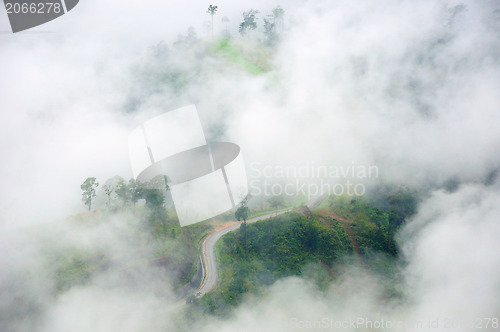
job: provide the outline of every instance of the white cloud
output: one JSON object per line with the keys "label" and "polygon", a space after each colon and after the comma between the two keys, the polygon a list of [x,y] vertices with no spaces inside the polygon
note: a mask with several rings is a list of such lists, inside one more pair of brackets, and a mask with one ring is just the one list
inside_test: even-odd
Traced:
{"label": "white cloud", "polygon": [[[413,317],[457,317],[467,320],[499,313],[498,227],[498,187],[466,184],[482,180],[500,165],[500,116],[499,22],[496,2],[465,2],[465,9],[452,15],[456,1],[300,2],[286,4],[288,32],[273,61],[273,70],[263,75],[247,75],[236,66],[219,69],[217,60],[172,53],[167,61],[153,64],[146,48],[163,40],[171,43],[192,24],[203,37],[206,2],[82,1],[71,13],[31,32],[16,34],[1,33],[0,74],[0,139],[2,185],[0,189],[0,219],[3,231],[2,284],[10,299],[0,305],[9,308],[19,297],[24,305],[5,330],[31,330],[37,325],[52,331],[67,330],[79,313],[86,317],[79,330],[108,330],[118,326],[127,331],[159,329],[163,318],[170,324],[165,304],[169,295],[155,296],[155,289],[131,289],[114,273],[87,286],[73,289],[53,302],[49,295],[51,279],[33,258],[38,257],[37,248],[17,238],[13,229],[82,211],[79,186],[87,176],[96,176],[102,182],[115,175],[131,176],[126,144],[128,133],[158,106],[167,108],[180,103],[196,103],[211,137],[240,143],[246,162],[255,161],[291,165],[313,160],[320,164],[377,164],[384,180],[419,187],[436,186],[453,177],[464,185],[454,194],[436,192],[424,202],[418,214],[400,236],[407,265],[403,270],[406,304],[380,304],[380,278],[351,266],[344,279],[333,285],[327,298],[296,278],[277,283],[261,303],[251,300],[236,311],[235,319],[208,322],[207,330],[251,330],[288,331],[290,319],[346,318],[361,313],[377,319],[407,320]],[[179,93],[166,86],[155,89],[143,81],[139,74],[149,65],[156,70],[186,68],[198,72]],[[274,5],[262,1],[236,5],[227,1],[219,3],[219,17],[230,16],[233,35],[247,5],[267,14]],[[100,233],[109,253],[121,252],[130,239],[117,238],[109,231]],[[141,97],[136,114],[123,112],[135,93]],[[153,268],[143,275],[155,285],[162,285],[161,274]],[[79,232],[62,232],[55,244],[79,238]],[[117,288],[108,287],[114,276],[119,284]],[[8,28],[5,21],[0,22],[2,31]]]}

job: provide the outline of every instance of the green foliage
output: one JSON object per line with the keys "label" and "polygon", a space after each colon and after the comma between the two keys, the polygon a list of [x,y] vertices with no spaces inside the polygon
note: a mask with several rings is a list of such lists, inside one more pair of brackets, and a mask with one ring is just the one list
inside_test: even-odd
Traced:
{"label": "green foliage", "polygon": [[209,5],[207,12],[211,17],[211,34],[213,37],[213,18],[216,13],[218,7],[217,6]]}
{"label": "green foliage", "polygon": [[379,193],[376,204],[369,200],[360,197],[332,196],[330,199],[330,209],[337,215],[341,217],[352,221],[351,227],[357,241],[364,252],[371,250],[387,252],[393,254],[397,254],[397,248],[393,238],[395,233],[405,219],[410,217],[415,213],[417,201],[415,194],[406,189],[400,189],[390,193],[383,194]]}
{"label": "green foliage", "polygon": [[353,252],[348,236],[339,223],[330,219],[324,223],[314,219],[309,219],[298,213],[287,213],[271,220],[256,222],[247,226],[248,238],[248,254],[244,255],[244,235],[243,230],[225,235],[217,246],[222,284],[220,288],[206,295],[196,304],[207,312],[224,315],[232,307],[240,303],[246,293],[260,294],[264,291],[266,286],[270,285],[280,278],[293,275],[302,275],[304,267],[316,262],[324,270],[317,279],[325,278],[325,273],[331,279],[331,268],[342,254]]}
{"label": "green foliage", "polygon": [[[144,257],[148,260],[156,260],[158,264],[167,266],[178,273],[177,287],[179,287],[190,281],[196,271],[198,256],[198,243],[202,236],[206,235],[212,226],[207,223],[201,223],[181,228],[174,212],[169,213],[165,205],[165,194],[169,189],[167,176],[160,175],[145,183],[138,182],[131,178],[127,183],[122,177],[115,177],[107,181],[104,190],[106,194],[110,196],[113,188],[123,207],[119,208],[109,209],[100,217],[107,217],[112,214],[127,211],[133,218],[133,227],[138,227],[138,232],[149,234],[151,241],[147,246],[154,246],[154,257]],[[90,269],[84,254],[81,258],[73,258],[69,261],[65,260],[63,265],[58,269],[58,288],[62,289],[68,285],[80,283],[90,277]],[[98,184],[95,178],[88,178],[82,186],[93,199],[95,196],[95,189]],[[80,222],[90,221],[97,222],[98,217],[83,215]],[[141,199],[145,199],[145,205],[136,209],[135,204]],[[129,208],[130,203],[134,203],[134,209]]]}
{"label": "green foliage", "polygon": [[248,59],[248,55],[237,47],[232,43],[225,39],[220,39],[222,40],[218,40],[211,45],[211,49],[224,57],[227,61],[240,67],[250,74],[260,74],[265,71],[260,67]]}
{"label": "green foliage", "polygon": [[165,194],[169,189],[167,176],[159,175],[149,181],[140,185],[140,190],[141,198],[145,199],[145,204],[147,216],[147,219],[151,227],[163,227],[165,235],[168,235],[168,229],[167,225],[168,219],[168,214],[165,205]]}
{"label": "green foliage", "polygon": [[53,257],[53,271],[54,269],[55,292],[58,293],[63,292],[74,286],[85,284],[90,279],[92,268],[97,265],[96,258],[88,257],[82,253],[71,249],[64,253],[57,253],[57,256]]}
{"label": "green foliage", "polygon": [[152,221],[153,220],[163,222],[167,221],[167,211],[164,205],[165,199],[164,195],[161,190],[155,188],[151,189],[147,188],[143,190],[143,197],[146,201],[146,206],[148,213],[148,220]]}
{"label": "green foliage", "polygon": [[411,216],[416,212],[416,208],[417,202],[416,195],[407,189],[403,188],[398,190],[389,196],[387,199],[389,207],[389,211],[391,215],[391,223],[395,225],[395,226],[399,226],[403,223],[405,219]]}
{"label": "green foliage", "polygon": [[243,14],[243,21],[239,26],[239,31],[242,36],[244,36],[248,35],[250,31],[255,30],[257,27],[256,16],[259,12],[258,10],[250,9],[249,11],[245,11]]}
{"label": "green foliage", "polygon": [[283,19],[285,13],[284,8],[283,10],[280,6],[276,6],[272,11],[274,17],[276,21],[280,20],[284,20]]}
{"label": "green foliage", "polygon": [[132,177],[129,181],[127,188],[128,192],[128,196],[135,207],[135,205],[139,199],[141,199],[143,195],[143,189],[140,182],[136,182]]}
{"label": "green foliage", "polygon": [[283,31],[284,11],[281,7],[278,6],[272,10],[272,15],[268,15],[264,19],[264,34],[266,37],[267,44],[274,45],[279,39],[280,35]]}
{"label": "green foliage", "polygon": [[271,17],[267,17],[265,18],[264,19],[264,34],[265,34],[267,38],[267,42],[270,44],[273,44],[276,38],[275,28],[275,24],[272,19]]}
{"label": "green foliage", "polygon": [[96,189],[99,185],[99,183],[97,182],[95,177],[88,177],[84,182],[81,186],[80,186],[83,191],[82,196],[82,202],[89,207],[89,211],[91,211],[92,204],[92,200],[97,196],[96,193]]}
{"label": "green foliage", "polygon": [[108,206],[108,208],[111,204],[111,196],[114,191],[114,187],[112,185],[108,184],[107,184],[102,187],[104,191],[106,196],[107,196],[106,206]]}
{"label": "green foliage", "polygon": [[144,198],[146,202],[146,206],[152,209],[155,209],[164,205],[165,199],[160,189],[152,188],[153,189],[148,188],[144,188],[142,197]]}
{"label": "green foliage", "polygon": [[167,219],[167,211],[164,205],[165,203],[165,193],[170,189],[168,185],[168,178],[163,175],[158,175],[146,183],[142,183],[132,178],[127,183],[122,177],[114,177],[117,179],[115,192],[117,196],[122,202],[125,207],[131,203],[135,206],[140,199],[144,199],[146,203],[145,206],[146,207],[147,219],[152,225],[165,223]]}
{"label": "green foliage", "polygon": [[240,204],[240,207],[236,210],[235,215],[238,221],[243,220],[244,222],[242,228],[244,225],[245,244],[244,242],[245,252],[245,256],[247,253],[248,248],[247,243],[247,223],[246,221],[248,218],[249,213],[248,202],[251,197],[252,196],[248,194],[242,201]]}
{"label": "green foliage", "polygon": [[236,210],[235,215],[236,219],[239,221],[244,220],[242,221],[246,221],[248,218],[249,212],[249,208],[246,206],[241,206]]}
{"label": "green foliage", "polygon": [[122,201],[123,205],[127,205],[130,200],[130,192],[128,188],[127,184],[124,179],[120,177],[117,182],[115,192],[119,199]]}
{"label": "green foliage", "polygon": [[248,207],[248,202],[252,196],[248,195],[241,201],[239,208],[236,210],[235,215],[236,219],[239,221],[243,220],[245,223],[248,218],[250,211]]}
{"label": "green foliage", "polygon": [[212,16],[215,15],[215,14],[217,10],[218,6],[209,5],[207,12],[209,14]]}

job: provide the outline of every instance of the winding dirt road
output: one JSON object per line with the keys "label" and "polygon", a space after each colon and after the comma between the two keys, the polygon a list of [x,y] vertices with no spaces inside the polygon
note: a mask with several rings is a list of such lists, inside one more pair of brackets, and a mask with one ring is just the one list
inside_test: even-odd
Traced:
{"label": "winding dirt road", "polygon": [[[234,222],[208,235],[203,241],[201,247],[200,259],[202,260],[203,278],[200,286],[196,292],[195,297],[200,297],[216,288],[218,283],[218,277],[217,264],[215,252],[215,246],[218,240],[224,235],[240,228],[241,222]],[[247,220],[247,223],[252,223],[291,211],[291,209],[286,210],[276,213],[271,213]],[[323,196],[312,197],[305,205],[306,208],[318,206],[324,198]]]}
{"label": "winding dirt road", "polygon": [[[200,297],[216,288],[218,281],[218,277],[217,264],[215,252],[215,246],[218,240],[224,235],[240,228],[241,222],[232,223],[208,235],[203,241],[201,247],[201,255],[203,271],[203,279],[201,284],[195,295],[196,297]],[[272,213],[249,219],[246,223],[253,223],[260,220],[267,219],[276,215],[276,213]],[[289,209],[284,211],[278,212],[278,216],[289,211]]]}

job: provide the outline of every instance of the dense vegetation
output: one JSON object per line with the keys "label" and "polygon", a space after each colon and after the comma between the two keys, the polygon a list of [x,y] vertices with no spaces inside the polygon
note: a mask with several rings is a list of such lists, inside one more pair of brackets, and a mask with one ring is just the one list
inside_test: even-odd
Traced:
{"label": "dense vegetation", "polygon": [[[398,251],[393,237],[397,230],[415,211],[416,201],[414,193],[404,189],[374,194],[374,198],[346,197],[331,197],[309,218],[299,213],[293,213],[255,223],[223,237],[216,247],[220,268],[220,287],[195,302],[194,308],[213,314],[224,314],[241,302],[245,294],[259,294],[280,278],[291,276],[312,277],[320,287],[327,286],[336,275],[335,268],[340,259],[353,253],[362,256],[366,264],[370,266],[371,253],[381,253],[396,256]],[[211,84],[218,81],[212,78],[221,73],[230,73],[237,79],[239,75],[260,75],[272,71],[273,55],[284,31],[284,11],[278,7],[257,22],[259,11],[251,9],[243,14],[243,21],[238,25],[241,38],[229,35],[227,28],[223,36],[214,36],[213,21],[217,16],[217,6],[210,5],[207,12],[210,16],[211,25],[207,33],[213,38],[203,39],[191,27],[171,45],[161,42],[150,49],[147,61],[142,61],[132,69],[135,81],[129,92],[125,107],[128,112],[138,111],[151,96],[168,94],[175,95],[177,100],[172,99],[162,100],[162,107],[169,109],[178,107],[178,101],[188,100],[206,109],[217,108],[223,111],[230,106],[224,104],[224,98],[207,99],[191,94],[193,87],[212,90]],[[197,249],[198,241],[212,226],[206,222],[182,228],[178,224],[169,198],[168,185],[155,183],[143,184],[116,178],[107,181],[102,188],[106,198],[106,209],[111,213],[126,208],[132,209],[140,214],[141,225],[152,237],[161,261],[181,272],[178,285],[187,282],[194,274],[198,253]],[[82,199],[91,211],[94,206],[92,200],[96,197],[91,182],[81,186],[84,193]],[[255,197],[245,215],[238,219],[245,220],[255,215],[257,200],[260,199],[260,214],[265,213],[263,197]],[[214,139],[223,135],[225,128],[221,124],[211,123],[206,132]],[[275,211],[286,204],[278,197],[273,197],[266,204]],[[233,212],[217,217],[222,221],[235,220]],[[257,35],[257,23],[263,22],[264,36]],[[82,260],[78,256],[73,265],[80,264]],[[272,87],[277,83],[271,80],[268,85]],[[229,22],[225,16],[222,22]]]}
{"label": "dense vegetation", "polygon": [[[311,213],[294,212],[248,225],[242,224],[239,231],[225,235],[216,247],[219,266],[220,287],[196,301],[191,295],[190,302],[194,300],[193,310],[200,310],[209,314],[224,315],[241,302],[246,294],[260,295],[278,279],[289,276],[299,276],[310,278],[320,287],[326,287],[337,276],[335,267],[343,258],[361,255],[364,265],[385,274],[392,273],[392,264],[387,260],[380,260],[377,252],[394,256],[398,254],[394,238],[395,231],[416,211],[416,194],[406,189],[385,189],[367,197],[331,196]],[[117,177],[107,181],[103,188],[105,200],[101,202],[101,212],[108,216],[126,210],[133,213],[139,231],[150,235],[149,242],[143,245],[154,247],[152,256],[144,257],[144,261],[156,261],[163,266],[178,272],[177,287],[187,284],[195,273],[198,254],[198,242],[212,228],[212,224],[205,222],[182,228],[178,224],[173,207],[168,207],[168,184],[164,177],[154,179],[147,183],[140,183],[133,180],[127,181]],[[59,283],[58,288],[63,289],[86,281],[94,271],[107,264],[106,259],[97,253],[86,255],[74,250],[75,255],[58,266]],[[98,196],[95,190],[99,185],[94,178],[88,178],[82,187],[82,199],[87,205]],[[257,214],[266,212],[247,208],[248,197],[236,213],[237,220],[245,220]],[[289,205],[280,197],[272,197],[267,200],[267,212]],[[217,217],[222,222],[235,219],[232,211]]]}
{"label": "dense vegetation", "polygon": [[[71,218],[68,222],[78,225],[108,223],[113,217],[118,216],[131,230],[139,235],[135,244],[144,248],[145,255],[135,258],[135,263],[121,268],[129,269],[140,268],[141,264],[152,262],[169,271],[175,271],[174,280],[176,288],[180,288],[190,282],[195,275],[199,256],[198,247],[200,239],[219,223],[235,220],[234,212],[230,211],[206,221],[185,227],[180,227],[169,192],[168,179],[162,176],[156,177],[146,183],[142,183],[133,179],[127,180],[117,176],[105,181],[101,188],[96,178],[90,176],[81,186],[83,203],[88,206],[91,213],[85,213]],[[101,269],[108,268],[111,261],[98,250],[86,251],[70,246],[65,248],[58,248],[50,255],[59,257],[55,272],[58,291],[63,291],[75,285],[83,284],[92,277],[92,273],[99,273]],[[246,217],[250,218],[276,211],[278,207],[269,202],[261,205],[262,209],[255,209],[249,210]],[[288,206],[286,202],[280,200],[280,207]]]}
{"label": "dense vegetation", "polygon": [[244,230],[227,234],[219,244],[217,248],[220,267],[221,286],[216,290],[206,295],[198,302],[197,306],[210,313],[221,314],[228,312],[230,308],[240,303],[244,294],[249,293],[258,294],[278,279],[287,276],[308,274],[311,269],[320,270],[319,276],[329,280],[333,273],[333,267],[337,259],[342,255],[352,251],[350,240],[343,228],[338,222],[331,220],[320,221],[315,218],[308,218],[297,212],[293,212],[273,218],[267,221],[261,221],[247,225],[248,247],[248,252],[245,256],[244,243]]}
{"label": "dense vegetation", "polygon": [[[266,288],[280,278],[291,276],[300,276],[312,279],[320,287],[327,287],[336,276],[336,263],[343,264],[343,258],[352,257],[353,250],[362,257],[363,265],[387,276],[395,273],[391,257],[398,254],[393,234],[415,212],[417,201],[415,194],[406,189],[398,189],[377,195],[377,200],[361,197],[332,196],[327,200],[308,217],[301,213],[295,212],[247,225],[247,242],[248,250],[245,255],[245,234],[243,224],[238,232],[226,234],[216,247],[220,274],[220,287],[195,302],[195,308],[211,314],[224,315],[241,302],[245,294],[261,295]],[[390,296],[396,295],[397,290],[391,289],[389,284]]]}
{"label": "dense vegetation", "polygon": [[353,234],[353,235],[363,254],[369,251],[382,251],[393,254],[397,254],[397,248],[394,239],[394,234],[404,222],[404,221],[415,213],[417,201],[416,194],[406,189],[397,189],[389,192],[381,193],[377,193],[376,200],[362,197],[331,196],[328,202],[330,209],[334,215],[345,220]]}

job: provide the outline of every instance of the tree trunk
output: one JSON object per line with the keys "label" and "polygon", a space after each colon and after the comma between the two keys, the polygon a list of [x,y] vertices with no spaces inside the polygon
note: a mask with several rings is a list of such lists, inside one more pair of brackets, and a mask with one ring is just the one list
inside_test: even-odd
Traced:
{"label": "tree trunk", "polygon": [[244,223],[245,225],[245,257],[247,254],[247,223],[245,219]]}
{"label": "tree trunk", "polygon": [[386,250],[389,251],[391,241],[392,237],[392,226],[393,225],[389,224],[387,237]]}

